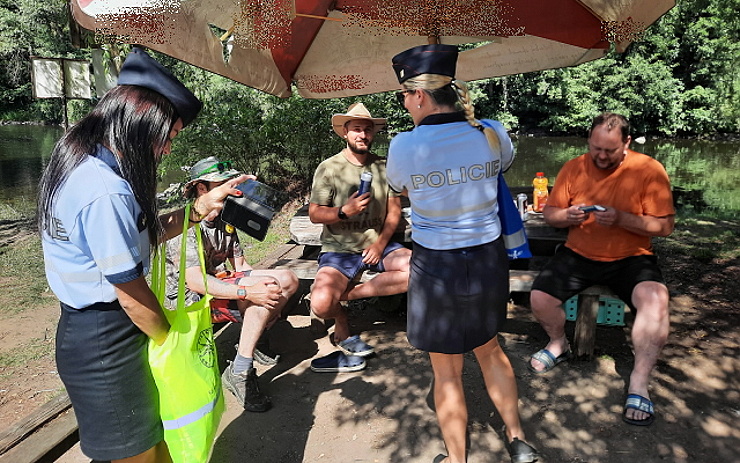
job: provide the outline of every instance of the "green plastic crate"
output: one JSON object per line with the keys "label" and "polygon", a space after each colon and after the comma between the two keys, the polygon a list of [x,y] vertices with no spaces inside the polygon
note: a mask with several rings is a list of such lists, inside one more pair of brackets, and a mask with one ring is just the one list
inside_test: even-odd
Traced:
{"label": "green plastic crate", "polygon": [[[620,299],[610,298],[604,296],[600,296],[599,301],[599,309],[597,317],[597,324],[613,326],[624,326],[624,304]],[[578,294],[565,302],[564,306],[567,320],[571,321],[575,321],[577,317]]]}

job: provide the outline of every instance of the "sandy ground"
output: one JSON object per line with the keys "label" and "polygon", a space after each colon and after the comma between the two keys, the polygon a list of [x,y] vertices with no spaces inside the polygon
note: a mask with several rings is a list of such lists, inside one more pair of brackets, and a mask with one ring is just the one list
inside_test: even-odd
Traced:
{"label": "sandy ground", "polygon": [[[525,297],[515,297],[500,340],[512,362],[518,379],[521,413],[528,439],[540,450],[542,463],[609,462],[740,462],[740,328],[737,321],[740,314],[740,258],[691,257],[678,252],[664,252],[662,261],[671,295],[671,335],[656,368],[650,391],[658,415],[653,426],[643,428],[626,425],[620,419],[628,376],[633,362],[628,335],[633,316],[627,313],[627,327],[598,327],[595,360],[566,362],[547,375],[537,377],[526,369],[527,358],[547,342],[543,331],[533,319]],[[397,300],[382,299],[351,311],[352,328],[376,346],[377,353],[362,372],[343,374],[313,373],[309,368],[310,359],[334,350],[326,335],[312,328],[305,304],[300,304],[268,333],[273,349],[282,355],[280,363],[272,368],[259,367],[261,382],[273,401],[274,409],[262,414],[244,412],[226,391],[227,408],[211,461],[215,463],[429,462],[444,449],[429,394],[431,371],[427,356],[409,345],[405,336],[405,315]],[[0,364],[0,429],[12,426],[62,390],[51,351],[59,306],[54,305],[2,318],[0,325],[0,354],[4,355],[19,344],[28,343],[41,352],[20,364]],[[464,378],[469,408],[470,463],[510,462],[500,436],[502,421],[485,393],[474,356],[465,356]],[[217,339],[221,368],[233,357],[240,326],[230,324]],[[89,463],[76,447],[56,461],[64,463]],[[729,228],[736,237],[740,226],[736,223]],[[570,337],[574,327],[571,321],[567,327]]]}
{"label": "sandy ground", "polygon": [[[738,398],[737,337],[723,331],[729,328],[737,334],[737,327],[712,322],[717,328],[713,337],[691,334],[681,340],[673,339],[659,365],[651,393],[657,409],[657,421],[647,429],[625,425],[620,418],[627,379],[633,360],[628,344],[628,330],[618,327],[598,327],[595,360],[568,362],[546,376],[535,376],[526,369],[527,357],[544,343],[544,335],[524,307],[512,304],[508,325],[500,337],[517,374],[520,391],[521,414],[529,440],[539,448],[542,462],[740,462],[740,430],[735,426],[740,415]],[[407,344],[403,311],[388,312],[382,301],[353,312],[353,326],[377,347],[377,355],[368,360],[368,368],[362,372],[339,374],[313,373],[309,368],[310,358],[335,350],[326,337],[312,329],[310,316],[295,313],[274,327],[270,334],[271,346],[282,355],[279,365],[270,368],[259,367],[261,382],[274,401],[274,409],[262,414],[243,412],[227,391],[227,407],[211,461],[215,463],[262,462],[296,463],[301,462],[429,462],[444,449],[429,393],[432,372],[426,355]],[[499,433],[503,424],[484,391],[482,379],[473,355],[466,355],[464,374],[469,411],[469,463],[510,462]],[[695,310],[694,302],[688,295],[673,298],[674,332],[696,324],[701,314],[688,321],[683,316]],[[238,337],[238,326],[227,326],[218,339],[222,368],[233,353],[233,345]],[[90,462],[74,451],[57,461],[63,463]]]}

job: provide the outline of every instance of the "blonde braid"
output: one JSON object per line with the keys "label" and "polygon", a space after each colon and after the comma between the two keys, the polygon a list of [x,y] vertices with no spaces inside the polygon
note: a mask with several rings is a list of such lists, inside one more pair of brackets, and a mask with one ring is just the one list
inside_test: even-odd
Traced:
{"label": "blonde braid", "polygon": [[466,119],[470,125],[482,131],[486,137],[491,148],[500,152],[501,152],[501,147],[499,138],[495,132],[489,127],[483,125],[480,121],[475,118],[474,111],[474,107],[470,98],[469,91],[467,85],[464,81],[453,79],[451,83],[457,93],[459,101],[464,111]]}
{"label": "blonde braid", "polygon": [[404,88],[411,90],[416,90],[418,89],[432,91],[443,87],[451,83],[452,77],[434,74],[422,74],[407,80],[403,83]]}

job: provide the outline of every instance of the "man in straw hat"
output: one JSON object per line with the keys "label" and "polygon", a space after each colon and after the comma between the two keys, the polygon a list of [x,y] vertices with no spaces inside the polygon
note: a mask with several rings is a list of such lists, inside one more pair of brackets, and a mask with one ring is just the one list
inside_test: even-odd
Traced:
{"label": "man in straw hat", "polygon": [[[238,401],[248,412],[265,412],[271,407],[271,399],[260,390],[254,361],[266,365],[274,365],[278,359],[266,353],[265,347],[255,348],[264,329],[277,319],[288,300],[298,288],[298,279],[291,270],[254,270],[247,264],[234,227],[224,222],[219,215],[213,221],[203,220],[200,224],[206,266],[207,290],[214,298],[210,302],[213,321],[242,323],[239,342],[234,360],[226,369],[222,377],[224,386],[234,394]],[[189,171],[189,179],[184,188],[184,197],[196,199],[241,173],[231,168],[230,162],[221,162],[215,157],[211,156],[196,163]],[[194,228],[187,233],[185,273],[186,292],[185,297],[188,305],[198,301],[206,291],[198,257],[198,248]],[[181,245],[181,239],[174,239],[167,243],[167,296],[170,307],[174,308],[177,302]],[[226,269],[226,261],[230,262],[233,272]]]}
{"label": "man in straw hat", "polygon": [[[321,163],[315,172],[309,206],[310,221],[324,225],[321,237],[322,247],[319,259],[319,268],[311,293],[311,309],[318,317],[335,320],[334,341],[341,351],[313,361],[311,366],[314,371],[323,372],[358,371],[366,366],[363,358],[375,352],[372,347],[350,332],[347,313],[339,302],[402,293],[407,290],[411,251],[399,244],[390,241],[398,225],[401,215],[400,197],[389,189],[386,179],[385,160],[370,152],[374,135],[386,125],[386,119],[373,118],[362,103],[355,103],[343,114],[335,114],[332,118],[333,130],[347,142],[342,151]],[[358,194],[361,174],[368,172],[373,175],[369,193]],[[368,282],[357,283],[365,269],[383,273]]]}

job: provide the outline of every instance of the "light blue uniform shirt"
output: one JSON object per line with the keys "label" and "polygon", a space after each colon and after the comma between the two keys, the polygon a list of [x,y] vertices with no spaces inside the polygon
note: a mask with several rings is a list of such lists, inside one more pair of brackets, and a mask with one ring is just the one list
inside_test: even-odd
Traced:
{"label": "light blue uniform shirt", "polygon": [[106,148],[99,146],[97,152],[85,160],[73,170],[59,191],[53,205],[51,229],[42,234],[42,239],[47,279],[52,290],[63,303],[76,308],[83,308],[98,302],[111,302],[117,299],[113,285],[129,282],[149,272],[149,238],[142,211],[135,198],[129,183],[119,175],[120,171],[114,155]]}
{"label": "light blue uniform shirt", "polygon": [[392,189],[399,192],[406,188],[411,203],[412,235],[413,241],[429,249],[444,250],[463,248],[489,243],[498,238],[501,232],[501,226],[497,214],[497,178],[499,171],[508,169],[514,158],[514,149],[506,130],[500,122],[488,120],[484,123],[496,131],[501,145],[501,151],[492,151],[484,134],[469,124],[461,113],[434,115],[427,117],[412,131],[399,134],[391,141],[387,163],[387,179]]}

